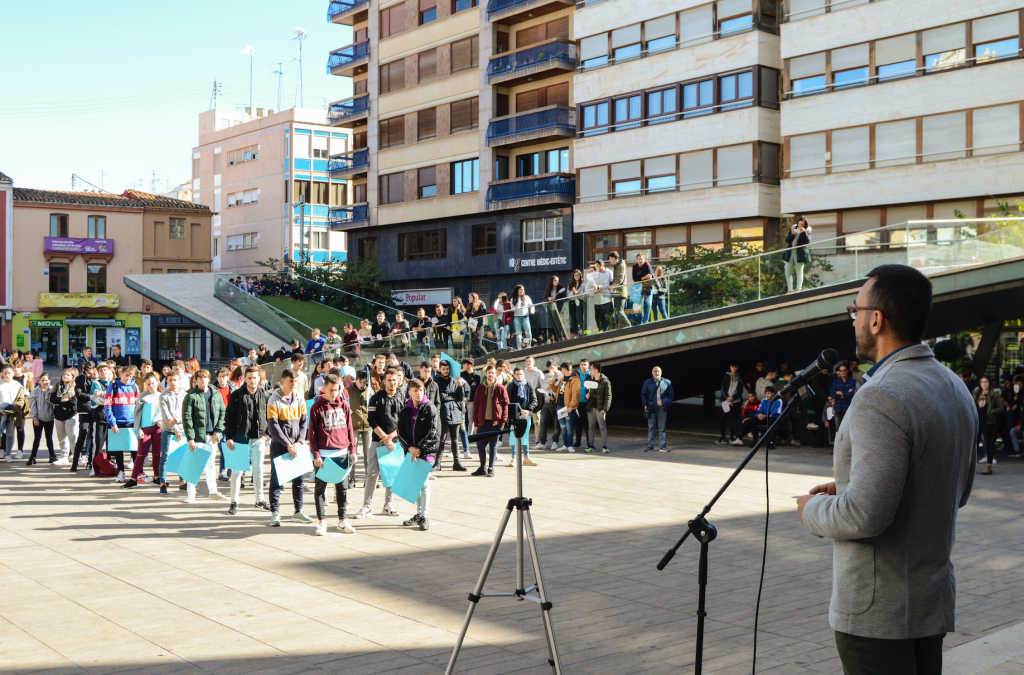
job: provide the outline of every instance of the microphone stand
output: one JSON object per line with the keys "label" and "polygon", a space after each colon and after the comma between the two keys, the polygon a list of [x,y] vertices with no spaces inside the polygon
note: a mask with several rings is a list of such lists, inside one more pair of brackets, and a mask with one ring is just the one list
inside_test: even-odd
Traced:
{"label": "microphone stand", "polygon": [[695,675],[701,675],[704,634],[704,624],[707,614],[705,610],[709,544],[717,537],[717,529],[705,517],[741,472],[763,446],[770,443],[769,448],[775,447],[772,439],[794,410],[798,399],[805,399],[812,395],[809,385],[804,385],[784,406],[780,414],[750,450],[747,455],[709,502],[696,517],[687,523],[687,530],[679,540],[663,557],[657,565],[658,571],[663,570],[672,559],[685,540],[692,534],[699,543],[697,628],[695,654]]}

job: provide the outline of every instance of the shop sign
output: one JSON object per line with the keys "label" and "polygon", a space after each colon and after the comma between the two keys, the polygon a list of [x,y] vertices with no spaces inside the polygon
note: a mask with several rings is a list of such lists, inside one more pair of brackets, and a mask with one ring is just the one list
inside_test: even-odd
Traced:
{"label": "shop sign", "polygon": [[183,316],[177,315],[161,315],[153,315],[156,319],[157,325],[164,326],[173,325],[195,327],[199,327],[199,325]]}
{"label": "shop sign", "polygon": [[93,254],[112,255],[114,251],[114,239],[106,239],[70,238],[54,237],[44,237],[44,253],[65,254]]}
{"label": "shop sign", "polygon": [[397,299],[394,303],[399,306],[424,306],[440,304],[444,305],[448,305],[452,302],[453,294],[453,288],[442,288],[438,289],[429,289],[397,290],[393,292]]}
{"label": "shop sign", "polygon": [[568,258],[564,255],[556,255],[550,257],[528,258],[509,258],[509,266],[515,272],[526,271],[555,266],[563,266],[568,264]]}
{"label": "shop sign", "polygon": [[57,319],[55,320],[30,320],[30,327],[37,328],[63,328],[63,320]]}
{"label": "shop sign", "polygon": [[126,328],[125,346],[124,355],[141,355],[141,328]]}
{"label": "shop sign", "polygon": [[39,293],[39,308],[98,309],[115,308],[119,306],[119,294],[71,293],[58,294],[52,293]]}

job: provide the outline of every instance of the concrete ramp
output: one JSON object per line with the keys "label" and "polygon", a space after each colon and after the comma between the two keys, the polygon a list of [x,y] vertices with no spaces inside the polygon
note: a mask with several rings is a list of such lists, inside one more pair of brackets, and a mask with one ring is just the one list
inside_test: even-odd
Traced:
{"label": "concrete ramp", "polygon": [[128,275],[124,277],[126,285],[131,289],[245,348],[266,344],[273,349],[297,336],[287,337],[275,334],[236,310],[218,298],[215,291],[216,274],[162,274]]}

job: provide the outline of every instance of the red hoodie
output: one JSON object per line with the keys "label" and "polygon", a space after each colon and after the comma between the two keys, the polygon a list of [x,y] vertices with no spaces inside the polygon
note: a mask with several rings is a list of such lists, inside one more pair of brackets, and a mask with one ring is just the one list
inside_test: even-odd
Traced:
{"label": "red hoodie", "polygon": [[309,442],[314,458],[320,458],[320,450],[348,450],[352,451],[356,448],[349,405],[340,394],[333,402],[322,396],[318,397],[309,412]]}

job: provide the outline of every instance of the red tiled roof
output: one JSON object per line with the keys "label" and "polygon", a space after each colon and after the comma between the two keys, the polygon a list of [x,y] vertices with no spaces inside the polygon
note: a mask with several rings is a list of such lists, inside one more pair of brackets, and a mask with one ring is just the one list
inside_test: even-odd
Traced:
{"label": "red tiled roof", "polygon": [[126,208],[139,208],[188,210],[209,212],[209,208],[201,204],[135,191],[125,191],[122,195],[99,192],[80,192],[41,190],[15,187],[14,192],[14,202],[27,202],[102,206]]}
{"label": "red tiled roof", "polygon": [[196,203],[134,190],[127,190],[121,195],[131,200],[141,202],[146,208],[179,209],[209,211],[209,207]]}
{"label": "red tiled roof", "polygon": [[13,182],[13,179],[8,176],[2,172],[0,172],[0,182]]}

